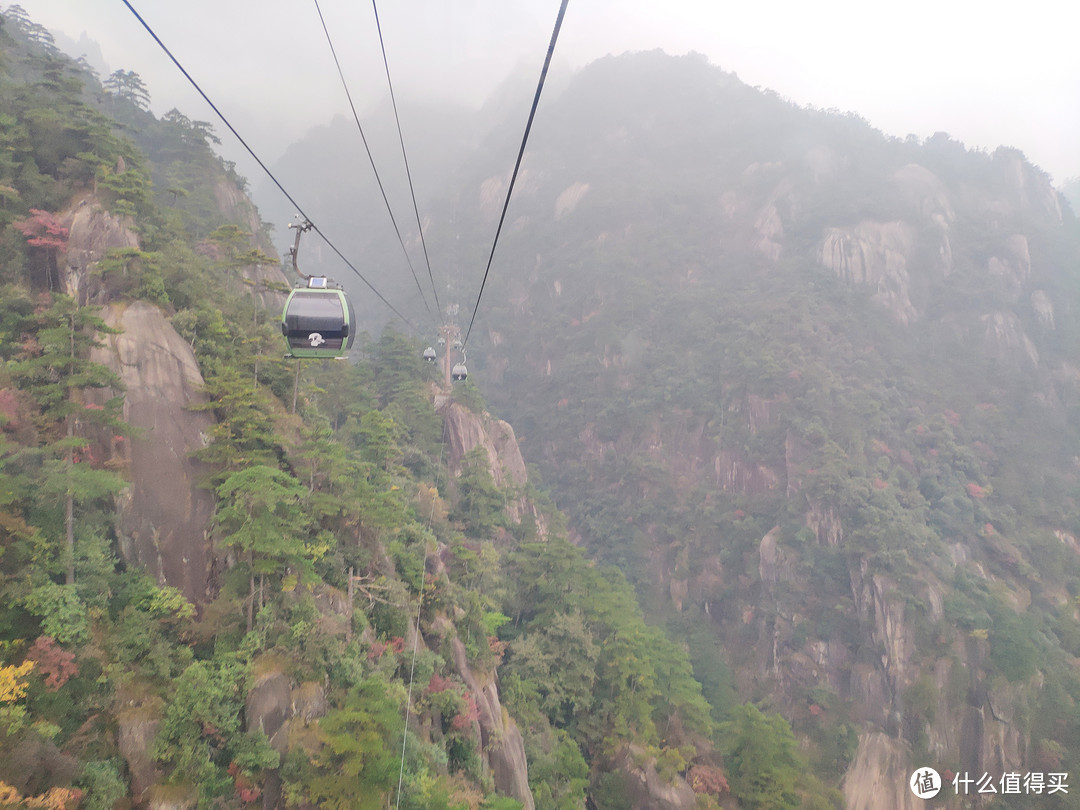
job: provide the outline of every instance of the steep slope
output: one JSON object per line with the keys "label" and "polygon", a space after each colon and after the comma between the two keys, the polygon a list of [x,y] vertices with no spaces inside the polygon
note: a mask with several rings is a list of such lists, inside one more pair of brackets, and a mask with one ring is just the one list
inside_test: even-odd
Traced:
{"label": "steep slope", "polygon": [[[631,792],[639,805],[687,808],[696,800],[685,771],[713,759],[711,715],[683,650],[646,625],[625,580],[613,569],[592,566],[564,539],[561,518],[532,489],[511,426],[484,413],[476,390],[440,391],[414,342],[388,331],[355,363],[286,365],[272,307],[280,306],[280,286],[242,194],[208,150],[206,127],[173,112],[160,122],[139,108],[139,98],[96,98],[136,133],[142,149],[116,133],[117,123],[89,105],[95,79],[29,36],[37,30],[16,10],[10,39],[0,26],[5,52],[22,69],[16,82],[0,68],[0,99],[14,111],[0,176],[12,207],[1,209],[0,384],[0,677],[5,686],[0,724],[0,791],[8,803],[156,807],[319,806],[437,808],[548,808],[618,803]],[[566,669],[567,641],[587,655]],[[183,180],[162,192],[151,180],[163,177]]]}
{"label": "steep slope", "polygon": [[[543,101],[469,350],[469,369],[568,514],[574,538],[599,560],[616,563],[634,584],[650,618],[686,639],[706,694],[724,717],[733,704],[715,651],[720,647],[740,697],[781,709],[812,754],[813,767],[860,806],[889,775],[923,762],[972,773],[1059,768],[1080,745],[1074,711],[1080,696],[1069,673],[1080,650],[1074,595],[1080,588],[1080,567],[1075,549],[1080,327],[1075,271],[1080,245],[1075,217],[1041,171],[1012,148],[973,153],[941,132],[928,140],[887,138],[854,115],[799,108],[691,56],[675,59],[655,51],[599,60]],[[443,191],[421,201],[428,248],[453,279],[446,298],[467,308],[479,281],[508,177],[517,125],[493,115],[480,129],[487,137]],[[368,245],[389,280],[397,277],[388,253]],[[900,786],[888,801],[900,807],[911,795]]]}
{"label": "steep slope", "polygon": [[[826,773],[846,774],[847,796],[854,804],[899,761],[977,773],[1032,770],[1071,749],[1073,731],[1051,727],[1049,715],[1077,705],[1067,674],[1076,653],[1076,500],[1078,302],[1074,277],[1080,245],[1075,221],[1042,173],[1014,150],[972,154],[943,134],[922,143],[885,138],[857,118],[796,108],[690,57],[676,60],[654,52],[604,60],[587,68],[545,112],[489,297],[485,334],[471,345],[470,360],[487,395],[512,422],[588,550],[623,567],[656,617],[667,616],[674,630],[704,617],[724,644],[743,696],[774,701],[813,747]],[[474,176],[471,193],[483,201],[488,178]]]}
{"label": "steep slope", "polygon": [[[918,764],[958,773],[1063,772],[1080,747],[1075,664],[1080,648],[1078,507],[1076,222],[1041,174],[1012,149],[974,155],[942,135],[925,142],[887,140],[855,118],[797,109],[693,58],[641,54],[599,61],[569,84],[534,143],[500,260],[515,271],[496,274],[469,361],[570,513],[574,538],[595,557],[621,566],[654,624],[647,624],[625,579],[563,540],[559,515],[533,498],[513,429],[435,387],[412,342],[388,332],[359,364],[291,373],[261,306],[278,295],[243,195],[204,162],[193,169],[176,152],[209,154],[205,126],[176,115],[165,125],[129,103],[121,116],[142,138],[151,166],[82,105],[63,64],[19,51],[38,84],[0,89],[19,112],[2,178],[15,193],[3,216],[3,273],[12,293],[2,312],[3,673],[29,700],[6,716],[1,775],[28,796],[78,784],[155,805],[384,805],[397,788],[408,807],[650,807],[821,805],[830,795],[808,775],[842,786],[850,806],[903,807],[912,801],[901,780]],[[489,234],[507,178],[489,159],[507,139],[499,129],[432,210],[431,233],[468,268]],[[128,377],[127,414],[137,428],[184,422],[175,440],[121,431],[103,362],[76,376],[75,336],[106,343],[98,355]],[[203,373],[205,400],[183,385],[161,409],[161,360],[191,381]],[[68,306],[65,288],[129,329],[120,337]],[[111,523],[117,474],[128,461],[134,507]],[[217,504],[215,569],[208,578],[207,505]],[[86,442],[96,416],[110,459]],[[202,497],[191,486],[200,470],[210,472]],[[740,700],[782,710],[789,723]],[[199,434],[198,464],[185,456]],[[181,400],[204,410],[181,417]]]}

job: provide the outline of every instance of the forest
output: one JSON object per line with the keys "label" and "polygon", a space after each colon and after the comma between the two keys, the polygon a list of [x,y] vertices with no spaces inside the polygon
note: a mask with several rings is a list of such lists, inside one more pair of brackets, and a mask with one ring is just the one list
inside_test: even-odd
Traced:
{"label": "forest", "polygon": [[[945,774],[1066,774],[1080,749],[1080,510],[1078,506],[1080,231],[1068,204],[1015,152],[971,153],[944,135],[920,143],[886,138],[855,117],[797,108],[694,58],[642,53],[599,61],[578,74],[547,111],[554,125],[538,138],[505,255],[518,273],[496,274],[466,381],[447,391],[421,355],[427,341],[393,326],[359,337],[348,361],[286,361],[278,321],[289,279],[236,168],[216,155],[214,127],[174,109],[159,118],[149,112],[150,89],[128,70],[102,77],[56,50],[49,34],[13,5],[0,18],[0,807],[373,808],[544,810],[903,807],[905,799],[861,792],[900,761],[899,796],[911,769],[929,763]],[[490,221],[461,213],[493,169],[476,156],[461,160],[431,204],[433,246],[482,233]],[[995,797],[993,807],[1078,807],[1077,790]],[[157,363],[185,370],[177,388],[152,375]],[[188,431],[188,445],[169,443],[173,423]],[[523,453],[528,476],[508,472]]]}
{"label": "forest", "polygon": [[[392,329],[364,343],[356,363],[305,364],[302,375],[282,359],[276,317],[259,299],[282,288],[245,279],[242,269],[276,263],[262,251],[263,240],[213,205],[213,183],[237,180],[213,153],[213,128],[176,111],[154,119],[137,76],[99,78],[50,47],[47,33],[10,8],[3,18],[2,102],[0,359],[3,607],[0,611],[0,802],[9,807],[263,807],[265,790],[286,807],[514,808],[525,803],[497,792],[478,725],[477,689],[497,676],[505,709],[523,730],[532,808],[621,807],[629,800],[619,763],[628,757],[651,764],[662,780],[688,775],[700,807],[715,806],[721,794],[742,797],[749,807],[811,799],[829,807],[829,789],[813,778],[786,721],[750,705],[707,703],[684,647],[644,620],[632,589],[616,568],[594,565],[566,539],[565,520],[539,491],[512,492],[496,487],[483,449],[465,455],[457,478],[449,480],[441,420],[433,405],[434,373],[420,360],[420,344]],[[206,473],[198,485],[216,501],[210,532],[216,567],[201,594],[166,584],[124,555],[116,503],[130,487],[127,445],[154,440],[124,421],[124,392],[117,373],[91,356],[114,332],[102,310],[138,302],[159,308],[196,357],[213,426],[195,456]],[[110,248],[75,282],[67,276],[71,206],[94,205],[137,237],[137,245]],[[270,739],[252,699],[268,681],[294,684],[292,701],[309,707],[291,720],[286,739]],[[505,501],[523,494],[543,510],[544,536],[533,519],[509,520]],[[482,395],[468,382],[455,399],[482,410]]]}

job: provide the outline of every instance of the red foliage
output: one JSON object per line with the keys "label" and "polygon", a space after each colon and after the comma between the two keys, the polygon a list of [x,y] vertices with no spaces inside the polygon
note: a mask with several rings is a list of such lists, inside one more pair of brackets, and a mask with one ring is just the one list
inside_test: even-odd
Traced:
{"label": "red foliage", "polygon": [[25,220],[21,220],[11,223],[27,237],[27,242],[30,246],[62,249],[66,247],[69,230],[63,227],[59,218],[49,212],[31,208],[31,217]]}
{"label": "red foliage", "polygon": [[888,488],[889,484],[885,481],[879,477],[878,477],[873,480],[873,484],[874,488],[881,490]]}
{"label": "red foliage", "polygon": [[452,680],[435,672],[431,677],[427,686],[427,692],[431,694],[437,694],[453,688],[454,684]]}
{"label": "red foliage", "polygon": [[729,792],[729,786],[722,769],[715,766],[694,764],[687,773],[687,782],[696,793],[704,793],[716,796]]}
{"label": "red foliage", "polygon": [[240,767],[234,760],[228,767],[227,771],[234,780],[234,792],[236,796],[242,803],[247,804],[255,802],[261,797],[261,788],[242,772]]}
{"label": "red foliage", "polygon": [[404,652],[405,642],[403,638],[399,637],[394,637],[389,643],[380,641],[373,642],[367,656],[369,660],[375,660],[379,658],[389,649],[394,653],[399,655]]}
{"label": "red foliage", "polygon": [[488,636],[489,648],[496,660],[496,664],[502,663],[504,657],[509,645],[509,642],[499,640],[497,636]]}
{"label": "red foliage", "polygon": [[811,715],[816,717],[821,715],[823,711],[821,707],[817,704],[811,704],[809,708],[809,712]]}
{"label": "red foliage", "polygon": [[981,499],[985,498],[987,493],[985,488],[973,482],[967,484],[967,491],[969,495],[974,498]]}
{"label": "red foliage", "polygon": [[471,693],[467,691],[464,696],[466,706],[464,711],[455,716],[451,724],[452,728],[457,731],[461,731],[471,728],[478,719],[479,714],[477,705]]}
{"label": "red foliage", "polygon": [[951,426],[959,426],[961,423],[960,415],[956,412],[948,409],[943,412],[943,414],[946,420]]}
{"label": "red foliage", "polygon": [[53,638],[48,636],[41,636],[34,642],[27,655],[27,659],[35,662],[38,671],[46,676],[45,684],[47,688],[54,692],[60,689],[72,677],[78,675],[78,668],[75,662],[75,655],[59,646]]}
{"label": "red foliage", "polygon": [[990,536],[996,534],[994,527],[990,522],[985,523],[983,528],[983,532],[985,536]]}

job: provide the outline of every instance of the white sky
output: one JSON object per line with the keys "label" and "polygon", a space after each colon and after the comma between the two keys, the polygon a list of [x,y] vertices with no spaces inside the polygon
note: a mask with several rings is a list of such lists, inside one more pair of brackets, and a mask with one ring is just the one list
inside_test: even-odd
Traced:
{"label": "white sky", "polygon": [[[942,130],[971,148],[1017,147],[1059,183],[1080,174],[1080,4],[1063,0],[1034,0],[1007,4],[998,0],[905,0],[888,8],[871,0],[756,0],[737,5],[721,0],[571,0],[555,57],[574,68],[609,53],[659,48],[675,55],[696,50],[749,84],[771,89],[798,104],[856,112],[888,135],[927,137]],[[130,0],[135,7],[265,161],[272,164],[291,141],[348,109],[312,0]],[[477,103],[516,66],[525,65],[539,74],[559,0],[383,0],[378,10],[397,92],[445,95]],[[146,83],[158,115],[175,106],[191,118],[211,121],[222,138],[226,157],[238,158],[239,147],[120,0],[20,0],[33,20],[77,40],[83,34],[99,43],[108,69],[135,69]],[[386,91],[371,4],[357,0],[319,0],[360,111]]]}

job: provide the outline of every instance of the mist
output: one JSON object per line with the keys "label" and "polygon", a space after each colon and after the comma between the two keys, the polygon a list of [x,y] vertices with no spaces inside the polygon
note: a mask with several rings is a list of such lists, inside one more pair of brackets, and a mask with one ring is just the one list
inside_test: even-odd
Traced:
{"label": "mist", "polygon": [[[636,0],[570,2],[555,61],[566,72],[608,54],[660,48],[673,55],[696,51],[752,86],[768,88],[800,105],[854,112],[890,136],[926,138],[942,130],[971,148],[1017,147],[1058,182],[1080,175],[1080,156],[1075,147],[1080,130],[1080,55],[1060,2],[1037,0],[1020,9],[964,2],[943,4],[922,0],[907,4],[902,12],[845,0],[816,4],[773,2],[733,7],[700,0],[682,0],[661,4]],[[373,8],[337,0],[298,4],[281,0],[194,1],[178,4],[145,1],[132,3],[265,163],[278,160],[288,146],[312,128],[351,113],[318,13],[322,12],[357,111],[367,112],[388,94]],[[559,6],[555,2],[486,0],[404,0],[377,8],[395,91],[404,100],[449,102],[477,109],[514,70],[539,72]],[[65,36],[90,57],[100,47],[98,70],[133,69],[145,80],[158,115],[176,106],[189,117],[212,121],[222,137],[222,153],[250,177],[260,171],[129,11],[120,4],[103,0],[26,0],[21,4],[34,20]]]}

